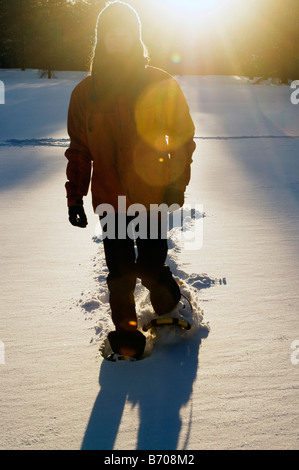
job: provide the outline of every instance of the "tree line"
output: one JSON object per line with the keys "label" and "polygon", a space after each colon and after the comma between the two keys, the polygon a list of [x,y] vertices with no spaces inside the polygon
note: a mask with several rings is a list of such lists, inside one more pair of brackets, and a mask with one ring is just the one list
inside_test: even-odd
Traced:
{"label": "tree line", "polygon": [[104,5],[105,1],[84,1],[50,0],[0,0],[0,68],[31,68],[43,70],[85,70],[88,66],[88,61],[92,49],[97,13]]}
{"label": "tree line", "polygon": [[[128,2],[138,10],[143,24],[143,36],[150,53],[152,65],[164,68],[174,74],[234,74],[250,76],[278,77],[284,84],[289,79],[299,79],[299,0],[261,0],[255,14],[245,23],[236,24],[225,34],[225,42],[217,30],[203,33],[199,30],[192,38],[188,37],[188,30],[181,31],[179,23],[168,20],[162,21],[158,13],[149,15],[148,1],[134,0]],[[98,13],[106,5],[106,0],[0,0],[0,68],[39,69],[50,78],[53,71],[64,70],[88,70],[93,49],[95,28]],[[151,0],[152,6],[160,4]]]}

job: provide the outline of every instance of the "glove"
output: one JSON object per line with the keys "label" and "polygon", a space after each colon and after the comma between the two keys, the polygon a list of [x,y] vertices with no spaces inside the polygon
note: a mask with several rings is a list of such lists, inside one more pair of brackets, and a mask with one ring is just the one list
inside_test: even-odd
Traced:
{"label": "glove", "polygon": [[184,203],[184,191],[182,190],[171,187],[167,187],[164,194],[163,202],[169,206],[173,204],[177,204],[181,207]]}
{"label": "glove", "polygon": [[70,223],[74,226],[85,228],[88,224],[86,215],[84,209],[82,205],[74,205],[76,206],[71,206],[68,208],[69,218]]}

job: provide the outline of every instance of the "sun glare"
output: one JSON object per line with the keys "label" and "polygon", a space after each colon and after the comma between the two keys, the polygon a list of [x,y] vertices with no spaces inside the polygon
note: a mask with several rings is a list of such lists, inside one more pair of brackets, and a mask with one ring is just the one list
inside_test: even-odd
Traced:
{"label": "sun glare", "polygon": [[206,29],[213,27],[222,27],[235,22],[246,15],[248,11],[254,7],[256,0],[251,0],[250,2],[247,0],[166,0],[163,3],[169,14],[169,18],[173,15],[181,18],[185,23],[185,28],[191,27],[191,30],[195,26]]}
{"label": "sun glare", "polygon": [[[245,63],[242,58],[243,51],[247,49],[247,38],[252,36],[251,30],[258,21],[261,26],[261,0],[163,0],[144,0],[144,8],[142,12],[147,21],[146,34],[144,38],[155,64],[161,67],[166,59],[168,62],[167,66],[171,72],[181,76],[187,69],[189,73],[231,73],[235,75],[239,73]],[[147,26],[153,24],[152,30]]]}
{"label": "sun glare", "polygon": [[211,10],[216,7],[219,3],[224,3],[222,2],[226,0],[166,0],[166,2],[165,3],[169,5],[169,7],[177,10],[181,12],[197,13],[201,11],[206,12]]}

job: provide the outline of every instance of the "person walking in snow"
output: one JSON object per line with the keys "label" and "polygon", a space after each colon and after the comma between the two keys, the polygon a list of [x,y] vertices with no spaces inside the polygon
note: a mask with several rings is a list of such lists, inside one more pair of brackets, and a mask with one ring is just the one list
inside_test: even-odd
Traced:
{"label": "person walking in snow", "polygon": [[[152,204],[183,205],[185,190],[190,178],[190,168],[195,147],[194,139],[194,127],[186,100],[176,80],[165,71],[149,66],[146,49],[142,41],[140,20],[136,11],[129,4],[119,1],[112,1],[100,12],[97,23],[95,48],[91,66],[91,74],[77,85],[72,93],[68,113],[68,131],[71,144],[64,154],[68,160],[66,189],[70,224],[79,227],[86,227],[87,222],[82,199],[87,195],[91,180],[92,203],[95,212],[102,203],[115,210],[115,237],[106,236],[103,241],[108,274],[107,281],[112,318],[115,328],[108,336],[110,344],[114,353],[135,357],[141,356],[145,346],[145,337],[138,329],[134,293],[137,277],[149,289],[151,302],[156,314],[161,315],[168,313],[177,305],[181,297],[180,289],[169,268],[165,264],[168,248],[167,239],[160,234],[152,239],[149,232],[147,238],[137,237],[136,241],[138,256],[136,256],[133,239],[127,235],[123,237],[118,237],[118,196],[126,196],[126,210],[134,203],[142,204],[149,213]],[[132,218],[125,215],[126,228]],[[100,218],[104,230],[103,217]]]}

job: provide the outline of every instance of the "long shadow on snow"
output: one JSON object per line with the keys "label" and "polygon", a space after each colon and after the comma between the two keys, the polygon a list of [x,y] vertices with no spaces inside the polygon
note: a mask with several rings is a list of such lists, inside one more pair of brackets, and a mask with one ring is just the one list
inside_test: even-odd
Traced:
{"label": "long shadow on snow", "polygon": [[[95,402],[82,444],[82,450],[110,450],[114,448],[125,406],[139,406],[139,421],[131,424],[138,426],[138,434],[136,446],[136,450],[177,450],[182,423],[180,417],[180,409],[189,402],[198,370],[198,356],[202,339],[207,337],[209,330],[203,329],[197,331],[194,336],[172,345],[160,345],[155,348],[151,356],[143,360],[135,362],[113,363],[103,360],[99,377],[100,391]],[[167,262],[174,274],[185,280],[189,277],[185,272],[179,269],[175,258],[176,252],[179,248],[176,243],[169,239],[169,254]],[[191,415],[184,440],[180,445],[183,449],[187,447],[192,419]],[[198,290],[211,287],[212,283],[200,282],[196,286]],[[128,442],[128,447],[132,450],[133,443]],[[193,214],[194,217],[201,217],[201,214]],[[192,276],[189,280],[194,284]],[[99,277],[101,283],[103,278]],[[190,408],[192,410],[192,402]]]}
{"label": "long shadow on snow", "polygon": [[[141,361],[130,363],[111,363],[103,361],[99,377],[100,391],[95,402],[82,444],[82,450],[113,450],[126,403],[139,407],[139,422],[133,423],[138,429],[137,450],[177,450],[181,428],[180,409],[190,401],[194,381],[197,375],[198,367],[198,353],[203,333],[207,336],[207,332],[198,332],[197,336],[176,345],[157,348],[151,357]],[[184,438],[183,448],[187,447],[192,416],[190,416],[188,429]],[[133,445],[128,441],[128,446]]]}

